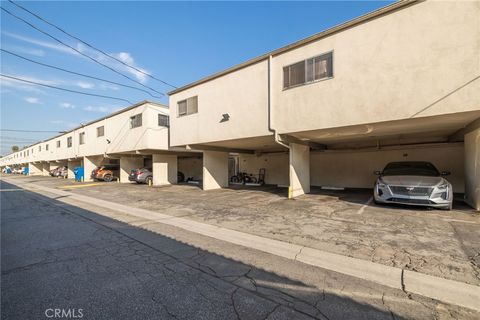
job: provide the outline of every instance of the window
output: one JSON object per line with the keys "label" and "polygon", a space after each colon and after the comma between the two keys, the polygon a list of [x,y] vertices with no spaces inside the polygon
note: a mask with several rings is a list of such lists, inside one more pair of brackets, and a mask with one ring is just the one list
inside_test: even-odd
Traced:
{"label": "window", "polygon": [[194,96],[185,100],[179,101],[178,104],[178,116],[183,116],[196,113],[198,112],[198,96]]}
{"label": "window", "polygon": [[79,132],[79,143],[80,145],[85,144],[85,132],[81,132],[80,134]]}
{"label": "window", "polygon": [[141,113],[130,117],[130,128],[142,127],[142,115]]}
{"label": "window", "polygon": [[57,142],[56,140],[56,144],[57,148],[60,148],[61,146],[61,142],[59,139]]}
{"label": "window", "polygon": [[169,127],[169,116],[162,114],[158,114],[158,126],[167,127]]}
{"label": "window", "polygon": [[27,152],[27,156],[29,156],[29,150],[25,151]]}
{"label": "window", "polygon": [[72,147],[72,137],[67,137],[67,146],[68,148]]}
{"label": "window", "polygon": [[101,127],[97,127],[97,137],[100,137],[104,136],[104,126],[99,126]]}
{"label": "window", "polygon": [[38,146],[38,150],[40,153],[41,149],[41,145]]}
{"label": "window", "polygon": [[46,149],[47,152],[49,149],[49,145],[47,143],[45,147]]}
{"label": "window", "polygon": [[283,68],[283,88],[285,89],[333,77],[333,54],[331,52],[302,61]]}

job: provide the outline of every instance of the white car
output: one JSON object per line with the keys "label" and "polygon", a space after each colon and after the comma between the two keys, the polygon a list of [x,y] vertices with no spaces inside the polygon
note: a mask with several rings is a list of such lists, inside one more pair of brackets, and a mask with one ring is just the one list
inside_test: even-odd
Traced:
{"label": "white car", "polygon": [[375,174],[379,175],[374,187],[374,202],[378,204],[396,203],[410,205],[435,207],[447,210],[452,210],[453,194],[452,185],[443,177],[450,174],[450,172],[444,172],[440,173],[431,162],[411,161],[405,161],[403,162],[392,162],[387,164],[383,171],[376,171]]}

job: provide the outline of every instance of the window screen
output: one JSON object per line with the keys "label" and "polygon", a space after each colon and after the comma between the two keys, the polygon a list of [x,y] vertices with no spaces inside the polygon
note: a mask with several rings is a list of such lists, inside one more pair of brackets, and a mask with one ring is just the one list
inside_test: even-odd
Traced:
{"label": "window screen", "polygon": [[104,126],[99,126],[101,127],[97,127],[97,137],[100,137],[104,136]]}
{"label": "window screen", "polygon": [[169,116],[162,114],[158,114],[158,125],[164,127],[169,127]]}
{"label": "window screen", "polygon": [[182,116],[191,114],[198,113],[198,96],[195,96],[178,102],[178,116]]}
{"label": "window screen", "polygon": [[309,83],[323,79],[333,77],[333,57],[331,52],[319,56],[304,60],[283,68],[283,85],[284,89]]}
{"label": "window screen", "polygon": [[80,134],[79,132],[79,143],[80,145],[85,144],[85,132],[81,132]]}
{"label": "window screen", "polygon": [[142,127],[142,114],[138,114],[131,117],[130,118],[130,128]]}
{"label": "window screen", "polygon": [[72,137],[68,137],[67,140],[67,146],[68,148],[72,147]]}

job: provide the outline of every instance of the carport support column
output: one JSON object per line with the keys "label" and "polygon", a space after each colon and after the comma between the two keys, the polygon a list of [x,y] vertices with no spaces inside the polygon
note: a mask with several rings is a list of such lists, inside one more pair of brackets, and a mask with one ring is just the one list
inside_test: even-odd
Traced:
{"label": "carport support column", "polygon": [[136,157],[124,156],[120,158],[120,182],[123,183],[131,183],[128,179],[130,173],[132,169],[141,168],[143,167],[143,158],[141,157]]}
{"label": "carport support column", "polygon": [[476,121],[477,123],[476,128],[468,132],[464,137],[465,168],[465,201],[471,206],[477,210],[480,210],[480,123],[480,119]]}
{"label": "carport support column", "polygon": [[152,160],[153,180],[153,185],[166,185],[173,184],[177,183],[177,174],[178,170],[177,165],[177,155],[157,154],[153,154]]}
{"label": "carport support column", "polygon": [[45,176],[49,176],[50,167],[50,163],[48,162],[44,162],[42,166],[42,175]]}
{"label": "carport support column", "polygon": [[77,165],[78,167],[78,160],[74,161],[72,161],[68,160],[67,163],[68,170],[67,177],[69,179],[75,179],[74,169]]}
{"label": "carport support column", "polygon": [[203,151],[203,190],[208,190],[217,189],[225,187],[228,187],[228,160],[229,154],[228,152],[210,151]]}
{"label": "carport support column", "polygon": [[29,175],[42,175],[43,168],[41,163],[36,163],[30,162],[28,166],[29,166]]}
{"label": "carport support column", "polygon": [[291,143],[289,153],[289,178],[290,182],[288,196],[289,198],[293,198],[310,192],[310,147],[306,145]]}
{"label": "carport support column", "polygon": [[100,165],[101,162],[102,161],[97,158],[99,157],[86,156],[83,158],[84,176],[84,181],[93,181],[93,179],[91,177],[91,173],[96,167]]}

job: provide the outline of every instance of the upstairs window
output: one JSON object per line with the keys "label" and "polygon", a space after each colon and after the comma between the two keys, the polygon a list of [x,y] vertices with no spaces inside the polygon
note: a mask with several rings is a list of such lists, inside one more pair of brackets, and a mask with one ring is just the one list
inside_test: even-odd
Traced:
{"label": "upstairs window", "polygon": [[81,132],[80,134],[79,132],[79,144],[81,145],[85,144],[85,132]]}
{"label": "upstairs window", "polygon": [[59,139],[57,142],[56,140],[56,144],[57,148],[60,148],[61,146],[61,142]]}
{"label": "upstairs window", "polygon": [[169,116],[162,114],[158,114],[158,126],[167,127],[169,127]]}
{"label": "upstairs window", "polygon": [[67,140],[67,146],[68,148],[72,147],[72,137],[68,137]]}
{"label": "upstairs window", "polygon": [[333,54],[331,52],[325,54],[292,64],[283,68],[283,88],[285,89],[314,82],[319,80],[326,79],[333,77]]}
{"label": "upstairs window", "polygon": [[47,143],[45,147],[46,151],[50,150],[49,149],[49,145]]}
{"label": "upstairs window", "polygon": [[101,127],[97,127],[97,137],[101,137],[104,136],[104,126],[99,126]]}
{"label": "upstairs window", "polygon": [[142,127],[142,115],[141,113],[130,117],[130,128]]}
{"label": "upstairs window", "polygon": [[198,96],[194,96],[185,100],[180,101],[176,104],[178,104],[178,117],[183,116],[191,114],[198,113]]}
{"label": "upstairs window", "polygon": [[38,150],[40,153],[41,149],[41,145],[38,146]]}

